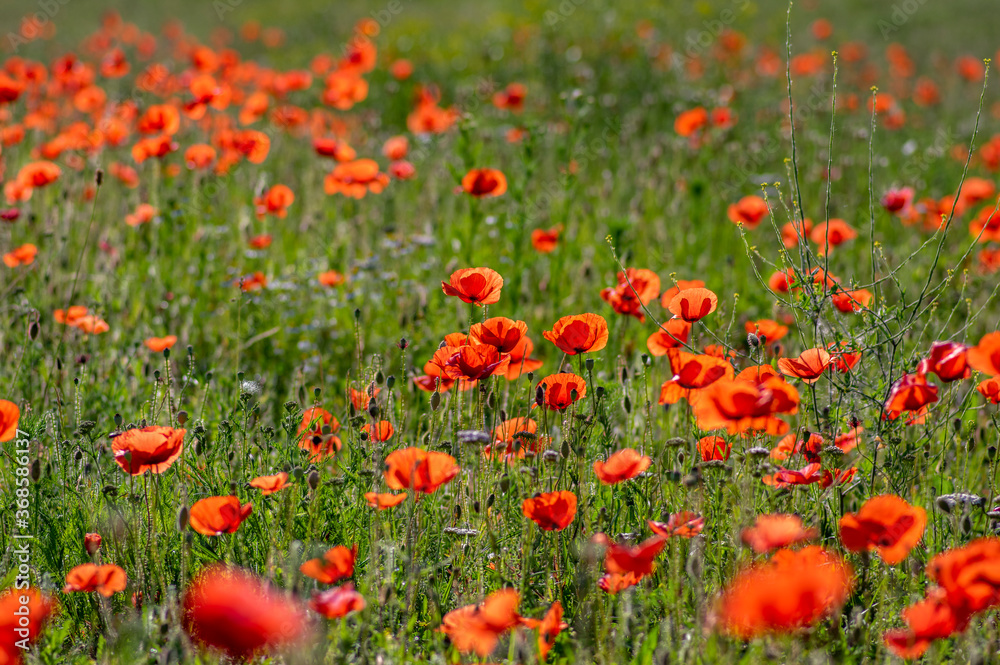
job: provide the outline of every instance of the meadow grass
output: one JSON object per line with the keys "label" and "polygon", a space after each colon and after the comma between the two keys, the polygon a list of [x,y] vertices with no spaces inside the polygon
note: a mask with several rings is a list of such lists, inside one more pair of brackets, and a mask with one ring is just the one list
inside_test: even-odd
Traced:
{"label": "meadow grass", "polygon": [[[199,122],[183,118],[176,153],[135,163],[128,142],[59,154],[60,179],[7,206],[21,210],[17,222],[0,224],[3,253],[30,242],[39,248],[34,262],[0,272],[0,396],[20,406],[19,440],[29,441],[29,523],[18,523],[15,498],[0,512],[3,588],[15,585],[17,533],[31,534],[31,584],[58,601],[58,610],[24,658],[29,664],[226,662],[189,639],[180,600],[200,572],[221,561],[244,568],[302,602],[323,585],[300,573],[300,566],[335,545],[358,546],[353,581],[367,607],[340,619],[309,618],[314,638],[258,662],[447,663],[486,661],[458,650],[438,629],[445,614],[508,587],[520,592],[520,615],[539,619],[558,600],[567,623],[547,658],[556,663],[789,662],[891,662],[883,637],[930,585],[925,568],[932,556],[995,533],[996,408],[975,389],[986,374],[939,385],[938,399],[919,422],[883,418],[894,386],[941,340],[972,347],[999,327],[996,274],[969,222],[995,207],[996,166],[982,149],[996,132],[998,100],[993,81],[958,76],[956,58],[992,56],[993,35],[959,3],[921,5],[884,36],[879,26],[894,10],[860,3],[787,9],[768,3],[698,3],[691,8],[595,2],[404,5],[373,41],[379,53],[366,98],[348,110],[331,110],[345,142],[386,169],[383,142],[405,134],[416,175],[358,199],[323,192],[332,161],[316,156],[309,127],[283,129],[265,115],[251,127],[267,134],[271,148],[262,164],[241,159],[222,174],[185,167],[184,149],[214,140]],[[733,447],[727,461],[703,462],[697,442],[706,435],[687,401],[661,406],[660,387],[676,373],[645,342],[672,315],[657,297],[639,310],[645,320],[617,313],[600,295],[624,268],[653,270],[665,291],[677,280],[702,280],[718,297],[718,309],[692,327],[690,350],[717,344],[738,370],[845,341],[863,354],[850,373],[827,371],[814,385],[789,377],[802,399],[797,414],[783,416],[792,435],[833,437],[861,425],[857,449],[822,452],[823,469],[857,470],[844,482],[775,488],[761,478],[807,464],[797,454],[784,463],[753,450],[776,446],[778,435],[718,431]],[[718,630],[717,598],[740,570],[766,558],[744,547],[740,534],[758,514],[795,513],[852,566],[854,585],[841,608],[806,629],[744,641]],[[176,74],[187,69],[190,44],[227,29],[244,60],[282,71],[307,68],[319,52],[339,58],[357,22],[384,6],[243,3],[221,13],[209,3],[121,11],[161,41],[154,57]],[[467,391],[424,392],[413,381],[447,336],[496,315],[525,321],[542,367],[515,380],[491,376]],[[924,537],[898,566],[842,547],[840,520],[879,494],[894,494],[927,511]],[[599,590],[605,555],[594,534],[635,543],[649,536],[648,520],[664,521],[686,510],[705,519],[698,536],[668,538],[653,573],[616,595]],[[386,491],[385,460],[408,445],[450,454],[462,472],[438,490],[381,512],[367,504],[365,493]],[[185,428],[184,451],[165,472],[130,475],[115,461],[110,435],[150,424]],[[69,3],[52,18],[59,31],[6,56],[50,62],[70,49],[98,63],[79,43],[100,26],[93,3]],[[984,614],[961,634],[932,643],[925,662],[995,662],[1000,635],[995,615]],[[127,588],[110,596],[62,592],[69,570],[92,559],[83,546],[88,533],[102,534],[101,559],[126,571]],[[589,311],[608,320],[608,345],[585,356],[568,357],[541,336],[561,317]],[[51,129],[29,129],[23,141],[2,146],[5,184],[72,120],[99,126],[99,116],[72,110],[71,96],[49,93],[63,104]],[[478,436],[515,417],[534,418],[543,453],[514,460],[485,456]],[[254,508],[235,533],[207,537],[190,529],[190,507],[201,498],[233,495]],[[499,302],[480,308],[441,292],[453,271],[488,266],[505,278]],[[525,498],[561,489],[577,496],[577,516],[564,531],[543,531],[521,512]],[[438,85],[442,104],[460,111],[453,128],[439,134],[413,134],[406,125],[421,84]],[[814,241],[782,246],[783,224],[843,218],[858,236],[822,255]],[[339,421],[340,452],[317,460],[299,445],[304,411],[325,408]],[[588,393],[564,412],[533,408],[540,379],[564,370],[585,378]],[[122,79],[97,79],[111,103],[131,98],[139,108],[189,100],[186,88],[161,96],[134,84],[143,63]],[[615,486],[600,483],[591,465],[626,447],[650,457],[649,471]],[[883,207],[882,194],[906,186],[942,205],[944,224],[923,208],[913,225]],[[537,662],[536,633],[521,628],[503,634],[490,662]],[[674,119],[695,107],[732,109],[734,124],[679,136]],[[508,180],[503,196],[477,199],[460,190],[463,175],[475,168],[498,168]],[[835,309],[832,291],[809,284],[818,270],[839,277],[839,291],[866,289],[873,299],[851,314]],[[756,228],[730,222],[728,207],[749,194],[764,197],[770,212]],[[296,194],[285,218],[256,215],[254,199],[278,183]],[[93,335],[55,321],[55,311],[85,305],[109,330]],[[240,41],[239,27],[249,20],[286,28],[282,47]],[[778,319],[791,329],[779,343],[747,337],[746,321]],[[495,107],[492,95],[514,81],[528,86],[522,113]],[[0,484],[14,498],[21,452],[4,442]],[[322,75],[310,87],[270,102],[321,109]],[[0,105],[0,129],[23,122],[36,99]],[[291,485],[268,497],[248,484],[254,477],[287,472]],[[884,53],[896,41],[912,54],[914,73],[903,77]],[[812,74],[786,70],[785,50],[793,56],[812,51],[821,63]],[[556,250],[542,254],[532,246],[531,231],[561,227]],[[924,75],[937,84],[939,104],[913,102],[914,81]],[[799,289],[776,294],[769,276],[787,267],[798,271]],[[164,18],[181,17],[192,37],[172,42],[159,35]],[[994,187],[983,197],[945,205],[971,179]],[[116,161],[136,168],[138,185],[129,188],[109,170]],[[130,227],[124,220],[145,202],[157,209],[149,222]],[[400,57],[414,63],[413,77],[399,81],[388,69]],[[361,429],[390,421],[393,437],[377,443]],[[351,405],[351,390],[380,390],[369,408]],[[265,287],[243,292],[239,281],[258,270],[268,279]],[[834,36],[818,41],[809,25],[829,17]],[[153,352],[145,339],[176,335],[169,352]],[[845,63],[844,43],[866,44],[865,57]],[[946,19],[955,25],[928,49],[929,31]],[[342,285],[323,286],[317,276],[332,269],[346,276]],[[724,51],[735,30],[747,37],[742,51]],[[24,11],[4,7],[4,25],[19,25]],[[895,103],[872,114],[868,100],[890,96]],[[778,57],[778,71],[767,73],[761,47]],[[271,234],[270,247],[252,248],[249,239]],[[206,116],[236,116],[237,105]]]}

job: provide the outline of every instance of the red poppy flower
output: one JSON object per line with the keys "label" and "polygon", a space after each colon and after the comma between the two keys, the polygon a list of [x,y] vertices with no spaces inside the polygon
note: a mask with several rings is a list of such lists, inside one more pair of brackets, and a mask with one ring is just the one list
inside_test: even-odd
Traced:
{"label": "red poppy flower", "polygon": [[816,624],[839,609],[845,602],[852,586],[852,573],[850,567],[837,556],[817,546],[812,546],[799,550],[780,550],[767,562],[755,565],[738,573],[719,598],[711,622],[721,631],[745,640],[768,634],[793,632]]}
{"label": "red poppy flower", "polygon": [[497,92],[493,95],[492,100],[493,105],[500,109],[506,109],[518,113],[523,109],[523,105],[526,92],[526,87],[520,83],[515,82],[509,84],[505,89]]}
{"label": "red poppy flower", "polygon": [[527,330],[527,324],[523,321],[516,321],[503,317],[494,317],[471,326],[469,336],[469,344],[476,345],[489,345],[495,347],[499,353],[509,353],[517,348]]}
{"label": "red poppy flower", "polygon": [[557,246],[560,234],[562,230],[562,225],[548,229],[533,229],[531,236],[531,242],[534,249],[541,253],[551,253]]}
{"label": "red poppy flower", "polygon": [[[938,387],[929,383],[924,375],[918,374],[904,374],[893,386],[885,405],[885,417],[891,419],[897,418],[904,412],[917,412],[931,404],[938,401]],[[970,349],[970,365],[971,363],[971,351]]]}
{"label": "red poppy flower", "polygon": [[294,193],[288,186],[281,184],[276,184],[265,192],[262,196],[255,198],[256,212],[258,218],[262,218],[269,214],[282,218],[286,218],[288,207],[294,203],[295,197]]}
{"label": "red poppy flower", "polygon": [[364,496],[367,503],[372,507],[383,510],[399,505],[407,498],[408,494],[405,492],[399,494],[367,492]]}
{"label": "red poppy flower", "polygon": [[444,372],[449,378],[457,380],[476,381],[487,378],[495,374],[502,375],[506,374],[510,360],[510,354],[500,353],[496,347],[484,344],[469,344],[459,347],[444,364]]}
{"label": "red poppy flower", "polygon": [[814,528],[806,529],[800,517],[795,515],[775,514],[758,516],[754,526],[743,529],[741,536],[742,542],[758,553],[763,553],[812,540],[818,536],[818,530]]}
{"label": "red poppy flower", "polygon": [[866,289],[848,290],[842,290],[835,293],[831,296],[831,301],[838,310],[845,313],[853,313],[860,312],[870,307],[870,305],[874,297],[872,293]]}
{"label": "red poppy flower", "polygon": [[324,179],[324,192],[329,195],[340,194],[357,199],[362,199],[367,193],[380,194],[389,183],[389,176],[379,171],[378,163],[370,159],[360,159],[352,161],[340,163]]}
{"label": "red poppy flower", "polygon": [[790,292],[797,280],[794,269],[790,268],[782,271],[777,271],[771,275],[768,281],[768,286],[771,291],[784,294]]}
{"label": "red poppy flower", "polygon": [[515,589],[503,589],[490,595],[481,604],[462,607],[446,614],[442,619],[442,624],[438,630],[448,636],[456,649],[463,653],[475,652],[479,657],[484,657],[495,649],[501,635],[518,625],[519,617],[517,610],[519,602],[519,595]]}
{"label": "red poppy flower", "polygon": [[816,433],[810,433],[807,439],[798,439],[794,432],[783,437],[771,451],[770,458],[777,461],[783,461],[796,454],[803,454],[809,463],[819,462],[819,454],[824,444],[824,440],[822,436]]}
{"label": "red poppy flower", "polygon": [[368,433],[369,439],[374,442],[382,442],[387,441],[394,435],[394,429],[392,425],[389,421],[381,420],[373,424],[367,424],[362,427],[360,431]]}
{"label": "red poppy flower", "polygon": [[650,520],[646,522],[655,535],[666,538],[675,537],[692,538],[701,533],[704,527],[704,518],[696,513],[689,511],[683,511],[670,515],[666,523]]}
{"label": "red poppy flower", "polygon": [[956,616],[955,611],[947,601],[947,594],[943,589],[935,588],[928,591],[927,596],[922,600],[904,609],[902,615],[908,628],[888,630],[883,636],[884,642],[891,652],[904,659],[913,659],[921,657],[935,640],[944,639],[963,630],[962,620]]}
{"label": "red poppy flower", "polygon": [[918,364],[917,373],[922,374],[934,373],[945,383],[967,378],[971,375],[971,370],[968,365],[967,358],[967,347],[953,342],[936,342],[931,346],[929,357],[924,359]]}
{"label": "red poppy flower", "polygon": [[241,505],[239,499],[234,496],[215,496],[202,499],[191,505],[189,522],[192,529],[203,535],[212,536],[236,532],[243,521],[251,515],[253,510],[252,504]]}
{"label": "red poppy flower", "polygon": [[456,270],[450,277],[448,283],[442,282],[442,290],[447,295],[458,297],[464,302],[480,306],[494,304],[499,301],[500,295],[504,280],[497,272],[489,268],[481,267]]}
{"label": "red poppy flower", "polygon": [[30,243],[22,245],[3,255],[3,261],[6,266],[10,268],[14,268],[21,265],[29,265],[34,262],[36,256],[38,251],[36,246]]}
{"label": "red poppy flower", "polygon": [[158,426],[130,429],[115,435],[112,441],[112,451],[119,466],[132,475],[141,475],[148,470],[155,474],[163,473],[178,459],[183,450],[183,439],[187,430]]}
{"label": "red poppy flower", "polygon": [[598,587],[607,593],[614,595],[626,589],[636,585],[640,582],[643,576],[633,573],[617,574],[619,573],[606,573],[599,578],[598,583]]}
{"label": "red poppy flower", "polygon": [[975,540],[962,547],[946,551],[933,557],[928,564],[926,573],[946,592],[948,602],[964,627],[972,615],[1000,605],[1000,539],[989,537]]}
{"label": "red poppy flower", "polygon": [[702,461],[723,461],[728,460],[731,452],[731,443],[726,441],[723,437],[711,435],[700,438],[698,446]]}
{"label": "red poppy flower", "polygon": [[857,232],[842,219],[833,218],[826,222],[817,224],[810,235],[810,239],[819,246],[817,251],[821,254],[827,253],[827,245],[832,248],[840,245],[857,237]]}
{"label": "red poppy flower", "polygon": [[553,602],[549,609],[537,627],[539,631],[538,638],[538,642],[539,662],[544,663],[561,630],[567,627],[566,623],[562,621],[563,613],[563,607],[558,600]]}
{"label": "red poppy flower", "polygon": [[547,376],[540,381],[539,386],[543,392],[541,401],[536,401],[536,406],[542,406],[550,410],[564,410],[575,402],[584,398],[586,394],[586,383],[583,378],[571,373],[560,373]]}
{"label": "red poppy flower", "polygon": [[488,198],[500,196],[507,191],[507,180],[501,171],[494,169],[471,169],[462,179],[462,190],[477,198]]}
{"label": "red poppy flower", "polygon": [[351,146],[337,138],[317,137],[313,139],[313,149],[320,157],[330,157],[339,162],[353,162],[357,157],[357,153]]}
{"label": "red poppy flower", "polygon": [[305,575],[323,584],[332,584],[341,579],[351,577],[353,574],[357,551],[356,545],[350,549],[338,545],[326,551],[322,558],[311,559],[301,564],[299,570]]}
{"label": "red poppy flower", "polygon": [[834,368],[837,372],[846,373],[852,370],[860,360],[862,356],[862,351],[852,349],[848,342],[832,342],[827,347],[833,359]]}
{"label": "red poppy flower", "polygon": [[567,491],[554,492],[538,494],[525,500],[522,505],[522,511],[525,516],[535,522],[541,529],[549,531],[560,531],[566,528],[574,519],[577,507],[577,498],[574,493]]}
{"label": "red poppy flower", "polygon": [[543,337],[557,346],[560,350],[569,355],[574,355],[602,350],[606,346],[609,335],[607,322],[602,316],[591,313],[576,315],[564,316],[555,323],[552,330],[543,332]]}
{"label": "red poppy flower", "polygon": [[111,597],[114,593],[122,591],[126,588],[127,580],[125,571],[118,566],[110,564],[100,565],[89,563],[77,566],[70,570],[66,578],[66,584],[63,590],[64,593],[75,592],[91,592],[95,591],[106,597]]}
{"label": "red poppy flower", "polygon": [[826,478],[819,462],[813,462],[798,470],[781,468],[774,474],[763,476],[761,481],[765,484],[779,489],[794,486],[801,486],[815,484],[823,484]]}
{"label": "red poppy flower", "polygon": [[12,440],[16,437],[20,414],[20,409],[14,402],[0,399],[0,442],[4,442]]}
{"label": "red poppy flower", "polygon": [[428,452],[415,446],[392,452],[385,460],[386,469],[384,475],[387,485],[394,490],[408,489],[429,494],[456,477],[460,471],[455,459],[449,455],[437,451]]}
{"label": "red poppy flower", "polygon": [[756,228],[768,213],[767,203],[762,197],[754,195],[750,195],[742,198],[735,204],[730,204],[727,210],[728,218],[734,223],[741,223],[749,229]]}
{"label": "red poppy flower", "polygon": [[893,495],[881,495],[869,499],[857,513],[847,513],[840,521],[841,539],[845,547],[851,551],[866,551],[874,548],[887,564],[894,565],[904,560],[911,550],[920,541],[926,525],[926,513],[922,508],[908,504],[905,500]]}
{"label": "red poppy flower", "polygon": [[304,609],[286,594],[269,589],[255,577],[239,569],[214,566],[199,575],[187,589],[182,600],[184,628],[194,641],[211,648],[219,649],[234,659],[247,660],[262,652],[278,648],[286,648],[301,641],[310,629]]}
{"label": "red poppy flower", "polygon": [[813,348],[802,352],[798,357],[793,359],[783,358],[778,360],[778,368],[782,374],[800,379],[807,384],[815,383],[829,366],[831,362],[831,355],[824,348]]}
{"label": "red poppy flower", "polygon": [[663,292],[660,297],[661,307],[668,308],[670,303],[677,294],[684,290],[695,288],[705,288],[705,282],[698,280],[675,280],[675,286],[671,287]]}
{"label": "red poppy flower", "polygon": [[158,353],[170,348],[177,342],[177,337],[173,335],[169,335],[162,338],[154,337],[147,338],[144,342],[144,345],[152,351]]}
{"label": "red poppy flower", "polygon": [[349,388],[349,399],[353,407],[358,411],[362,411],[368,409],[371,400],[377,397],[382,389],[377,387],[372,383],[365,389],[360,391],[353,388]]}
{"label": "red poppy flower", "polygon": [[786,248],[790,249],[798,246],[801,239],[809,238],[814,226],[811,219],[807,218],[799,222],[790,222],[783,225],[781,229],[781,233],[783,244]]}
{"label": "red poppy flower", "polygon": [[257,477],[250,481],[250,486],[261,490],[263,496],[267,496],[275,493],[291,485],[288,481],[289,475],[285,472],[281,472],[277,474]]}
{"label": "red poppy flower", "polygon": [[789,330],[787,326],[782,325],[775,321],[770,319],[762,319],[755,321],[748,321],[745,325],[745,329],[748,334],[753,334],[763,338],[764,343],[771,343],[776,342],[786,336]]}
{"label": "red poppy flower", "polygon": [[[980,382],[977,386],[977,390],[991,403],[996,404],[1000,404],[1000,379],[994,377]],[[0,435],[0,441],[3,440],[2,435]]]}
{"label": "red poppy flower", "polygon": [[797,412],[800,397],[796,389],[781,378],[769,377],[758,383],[742,380],[719,380],[699,393],[699,398],[691,405],[699,428],[703,430],[726,428],[729,433],[735,434],[753,430],[760,430],[783,435],[787,429],[787,425],[773,417],[777,414],[793,414]]}
{"label": "red poppy flower", "polygon": [[642,311],[643,307],[659,296],[660,288],[660,280],[658,275],[651,270],[643,269],[629,268],[624,272],[617,272],[617,286],[603,289],[600,294],[602,299],[612,306],[617,313],[638,318],[641,322],[645,322],[645,315]]}
{"label": "red poppy flower", "polygon": [[23,645],[30,646],[36,644],[44,626],[52,615],[55,608],[53,600],[35,588],[16,589],[12,586],[0,594],[0,663],[7,665],[21,665],[26,649]]}
{"label": "red poppy flower", "polygon": [[692,324],[678,318],[671,318],[662,324],[647,340],[647,348],[653,356],[661,356],[666,354],[669,349],[682,347],[688,343]]}
{"label": "red poppy flower", "polygon": [[313,592],[312,598],[309,602],[309,608],[328,619],[341,618],[351,613],[363,610],[366,604],[362,595],[356,591],[352,582],[321,592]]}
{"label": "red poppy flower", "polygon": [[619,483],[634,478],[648,469],[652,459],[630,448],[626,448],[618,451],[610,456],[606,462],[595,461],[593,467],[595,473],[601,482],[608,485]]}
{"label": "red poppy flower", "polygon": [[655,559],[666,545],[667,538],[658,534],[632,547],[608,541],[607,537],[603,534],[599,534],[594,537],[593,541],[606,545],[605,558],[605,569],[607,573],[620,575],[633,574],[641,577],[651,574],[655,567]]}
{"label": "red poppy flower", "polygon": [[695,322],[714,312],[718,304],[718,298],[714,292],[704,288],[694,288],[681,291],[670,302],[668,309],[674,316],[689,322]]}
{"label": "red poppy flower", "polygon": [[674,129],[679,136],[686,137],[692,136],[696,132],[708,124],[709,118],[707,110],[702,107],[696,107],[680,113],[675,120]]}
{"label": "red poppy flower", "polygon": [[692,391],[699,391],[722,379],[732,379],[734,374],[732,366],[727,360],[709,355],[693,354],[678,348],[671,348],[667,353],[674,376],[661,385],[659,404],[673,404],[683,398],[691,399]]}
{"label": "red poppy flower", "polygon": [[990,376],[1000,376],[1000,332],[993,332],[982,337],[978,345],[967,350],[967,362],[974,369]]}

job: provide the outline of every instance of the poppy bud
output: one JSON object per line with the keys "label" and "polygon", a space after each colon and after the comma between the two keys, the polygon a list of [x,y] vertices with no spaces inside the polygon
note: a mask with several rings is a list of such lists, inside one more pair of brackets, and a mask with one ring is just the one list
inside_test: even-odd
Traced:
{"label": "poppy bud", "polygon": [[36,458],[32,463],[30,471],[30,476],[32,481],[37,483],[40,478],[41,474],[41,470],[40,461]]}
{"label": "poppy bud", "polygon": [[651,362],[649,354],[643,353],[640,357],[642,364],[647,367],[650,366]]}
{"label": "poppy bud", "polygon": [[570,392],[571,401],[575,402],[579,399],[579,395],[578,391],[574,388]]}
{"label": "poppy bud", "polygon": [[486,502],[486,506],[487,510],[491,509],[494,504],[495,500],[495,496],[492,492],[488,497]]}
{"label": "poppy bud", "polygon": [[40,331],[40,327],[37,321],[33,321],[29,327],[28,334],[29,339],[33,341],[37,338]]}
{"label": "poppy bud", "polygon": [[386,378],[386,388],[391,390],[393,388],[395,381],[395,379],[394,375],[391,375]]}
{"label": "poppy bud", "polygon": [[397,342],[397,347],[402,350],[404,350],[408,348],[409,344],[408,340],[405,338],[400,338],[399,342]]}
{"label": "poppy bud", "polygon": [[752,350],[756,349],[759,345],[759,340],[757,336],[753,333],[749,333],[747,336],[747,343],[750,349]]}
{"label": "poppy bud", "polygon": [[242,382],[244,379],[245,374],[242,370],[237,373],[237,379]]}
{"label": "poppy bud", "polygon": [[564,458],[568,458],[570,451],[570,445],[568,440],[564,440],[562,444],[561,450],[561,454]]}
{"label": "poppy bud", "polygon": [[114,420],[116,428],[116,429],[120,429],[123,421],[121,414],[117,413],[114,416]]}
{"label": "poppy bud", "polygon": [[189,525],[190,511],[188,507],[183,504],[179,509],[177,515],[177,527],[179,532],[184,532]]}
{"label": "poppy bud", "polygon": [[540,384],[536,389],[535,403],[540,407],[544,405],[544,396],[545,392],[544,390],[544,386]]}
{"label": "poppy bud", "polygon": [[436,411],[439,408],[441,399],[439,392],[434,392],[431,396],[430,402],[432,410]]}
{"label": "poppy bud", "polygon": [[379,408],[375,401],[373,400],[369,402],[368,409],[368,413],[371,418],[376,419],[379,414]]}
{"label": "poppy bud", "polygon": [[462,512],[461,505],[459,504],[455,504],[454,509],[454,516],[455,520],[460,520],[461,518]]}
{"label": "poppy bud", "polygon": [[97,169],[95,176],[95,181],[97,186],[99,187],[103,184],[104,172],[102,169]]}
{"label": "poppy bud", "polygon": [[296,465],[292,470],[292,475],[296,481],[301,481],[303,477],[304,473],[302,468]]}
{"label": "poppy bud", "polygon": [[313,391],[315,399],[320,399],[322,392],[322,391],[321,387],[314,387]]}
{"label": "poppy bud", "polygon": [[177,413],[177,420],[178,424],[183,426],[187,421],[188,417],[188,413],[183,410]]}
{"label": "poppy bud", "polygon": [[473,502],[472,506],[475,513],[478,514],[480,513],[480,504],[478,500],[477,500]]}
{"label": "poppy bud", "polygon": [[194,349],[193,345],[188,345],[186,349],[187,351],[187,355],[189,356],[193,356],[194,354]]}
{"label": "poppy bud", "polygon": [[[623,404],[625,409],[627,413],[631,413],[631,403],[630,399],[628,395],[625,395]],[[574,389],[573,393],[577,392]],[[576,399],[574,395],[574,400]]]}
{"label": "poppy bud", "polygon": [[624,383],[628,381],[628,369],[623,367],[622,370],[621,375],[621,379],[622,383]]}
{"label": "poppy bud", "polygon": [[361,310],[359,309],[355,309],[354,312],[354,316],[356,320],[360,320],[361,316]]}
{"label": "poppy bud", "polygon": [[101,546],[102,538],[100,534],[96,533],[86,533],[84,540],[85,549],[89,555],[93,556],[97,553]]}
{"label": "poppy bud", "polygon": [[169,360],[170,354],[170,350],[171,349],[167,348],[163,350],[163,356],[165,360]]}
{"label": "poppy bud", "polygon": [[506,493],[509,489],[510,484],[510,480],[507,474],[504,474],[501,478],[499,482],[499,486],[502,493]]}
{"label": "poppy bud", "polygon": [[320,476],[317,470],[313,470],[308,474],[307,479],[307,483],[311,490],[316,490],[320,483]]}

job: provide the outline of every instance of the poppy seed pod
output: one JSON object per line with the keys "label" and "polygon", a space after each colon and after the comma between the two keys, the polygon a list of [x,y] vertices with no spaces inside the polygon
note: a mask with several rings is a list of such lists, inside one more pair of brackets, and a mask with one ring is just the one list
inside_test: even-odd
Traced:
{"label": "poppy seed pod", "polygon": [[395,383],[395,376],[393,375],[389,375],[386,379],[386,380],[385,384],[387,389],[392,389]]}
{"label": "poppy seed pod", "polygon": [[189,507],[182,505],[179,509],[177,515],[177,527],[179,532],[184,532],[188,527],[190,516],[190,511]]}

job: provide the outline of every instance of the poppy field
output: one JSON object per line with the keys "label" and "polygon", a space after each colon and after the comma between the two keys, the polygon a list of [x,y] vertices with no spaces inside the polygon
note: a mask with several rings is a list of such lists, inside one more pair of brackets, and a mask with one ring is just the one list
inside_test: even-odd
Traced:
{"label": "poppy field", "polygon": [[[337,9],[231,1],[95,10],[56,0],[0,15],[0,447],[0,665],[227,663],[1000,663],[1000,497],[997,493],[1000,387],[1000,108],[997,31],[971,13],[919,0],[864,8],[735,0],[659,6],[586,0],[510,3],[347,3]],[[936,27],[953,19],[961,28],[936,39]]]}

